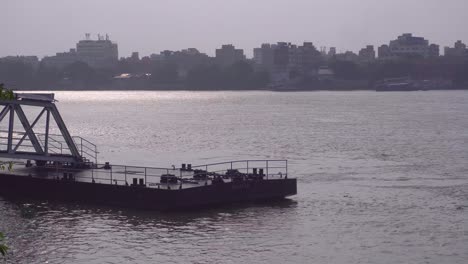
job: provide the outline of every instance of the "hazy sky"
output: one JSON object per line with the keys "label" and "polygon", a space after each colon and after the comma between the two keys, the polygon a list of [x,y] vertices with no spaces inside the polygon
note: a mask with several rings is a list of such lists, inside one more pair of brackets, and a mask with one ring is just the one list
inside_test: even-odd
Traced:
{"label": "hazy sky", "polygon": [[177,50],[190,47],[194,47],[210,55],[214,55],[214,50],[222,44],[231,43],[244,50],[249,57],[252,53],[252,49],[263,43],[283,41],[298,43],[311,40],[317,47],[326,46],[336,46],[339,51],[351,50],[356,51],[367,44],[380,45],[388,42],[404,32],[411,32],[441,46],[452,45],[458,38],[468,43],[468,0],[231,0],[90,0],[0,0],[0,9],[2,14],[0,18],[0,56],[13,55],[37,55],[41,57],[74,48],[77,41],[84,38],[85,33],[90,32],[93,38],[97,38],[97,33],[108,33],[111,39],[119,44],[119,56],[129,56],[132,51],[139,51],[142,56],[160,52],[166,49]]}

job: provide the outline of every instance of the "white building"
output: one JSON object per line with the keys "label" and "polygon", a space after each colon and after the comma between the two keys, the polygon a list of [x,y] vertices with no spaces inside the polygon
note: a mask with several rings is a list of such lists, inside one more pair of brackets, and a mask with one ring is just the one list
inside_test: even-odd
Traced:
{"label": "white building", "polygon": [[[435,57],[439,56],[439,46],[434,44],[429,45],[429,41],[421,37],[416,37],[409,33],[407,33],[400,36],[395,40],[390,41],[388,48],[388,52],[384,53],[382,52],[383,57]],[[379,51],[379,58],[381,55]]]}
{"label": "white building", "polygon": [[86,39],[78,42],[76,46],[76,50],[77,56],[79,60],[85,62],[90,66],[94,68],[108,68],[112,67],[117,63],[118,59],[118,48],[117,44],[110,41],[108,35],[106,35],[105,40],[103,36],[98,35],[98,40],[93,40],[89,39],[89,34],[87,34]]}
{"label": "white building", "polygon": [[107,34],[105,38],[98,34],[98,40],[91,40],[89,34],[86,34],[86,39],[78,42],[75,49],[71,49],[67,52],[58,53],[54,56],[46,57],[43,60],[44,64],[49,67],[62,68],[74,62],[79,61],[87,63],[90,67],[97,68],[110,68],[115,66],[118,61],[118,48],[117,44],[110,41]]}

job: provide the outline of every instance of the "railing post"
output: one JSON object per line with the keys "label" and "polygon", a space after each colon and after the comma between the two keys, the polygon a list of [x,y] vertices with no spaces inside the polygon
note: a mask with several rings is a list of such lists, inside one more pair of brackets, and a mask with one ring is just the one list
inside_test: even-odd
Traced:
{"label": "railing post", "polygon": [[11,105],[9,106],[10,110],[9,122],[8,133],[7,153],[11,153],[12,150],[14,125],[14,110],[13,105]]}
{"label": "railing post", "polygon": [[145,186],[147,186],[147,169],[145,166]]}
{"label": "railing post", "polygon": [[81,143],[81,157],[83,157],[83,139],[84,138],[80,137]]}
{"label": "railing post", "polygon": [[45,136],[44,150],[45,154],[48,154],[49,134],[50,115],[50,111],[47,107],[46,112],[47,110],[46,119]]}
{"label": "railing post", "polygon": [[113,179],[112,170],[112,166],[110,166],[110,183],[112,184]]}
{"label": "railing post", "polygon": [[125,179],[126,185],[128,183],[127,180],[127,166],[124,166],[124,171]]}
{"label": "railing post", "polygon": [[245,161],[247,162],[247,166],[246,164],[247,168],[247,175],[249,172],[249,161]]}
{"label": "railing post", "polygon": [[267,159],[266,164],[266,177],[268,180],[268,176],[269,172],[268,173],[269,169],[269,162]]}
{"label": "railing post", "polygon": [[231,167],[231,171],[233,168],[233,162],[230,162]]}
{"label": "railing post", "polygon": [[286,160],[286,178],[288,175],[288,160]]}

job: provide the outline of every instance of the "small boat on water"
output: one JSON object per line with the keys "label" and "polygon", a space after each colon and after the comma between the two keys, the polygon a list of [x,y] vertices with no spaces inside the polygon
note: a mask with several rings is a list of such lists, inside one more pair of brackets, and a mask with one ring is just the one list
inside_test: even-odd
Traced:
{"label": "small boat on water", "polygon": [[421,90],[421,87],[416,82],[412,80],[408,77],[404,77],[402,78],[398,78],[384,79],[383,81],[379,82],[375,85],[375,90],[380,92],[385,91],[416,91]]}
{"label": "small boat on water", "polygon": [[[297,180],[288,175],[288,160],[250,160],[232,161],[200,165],[182,164],[179,168],[174,166],[165,168],[118,165],[107,162],[103,164],[98,163],[96,145],[80,137],[71,136],[56,106],[53,94],[15,94],[15,99],[0,99],[3,109],[0,113],[0,123],[6,121],[8,129],[0,132],[0,157],[9,160],[4,162],[4,170],[0,172],[0,195],[6,197],[41,199],[71,202],[76,202],[154,210],[187,210],[236,203],[280,200],[297,193]],[[22,107],[39,108],[39,114],[31,123]],[[36,130],[36,125],[40,119],[45,119],[45,132],[40,134]],[[56,122],[61,134],[51,134],[48,127],[52,121]],[[16,119],[20,119],[20,125],[14,123]],[[23,132],[17,130],[19,126],[23,126]]]}
{"label": "small boat on water", "polygon": [[408,77],[402,77],[400,78],[396,78],[384,79],[383,81],[377,82],[375,86],[375,90],[380,92],[393,91],[418,91],[439,90],[446,90],[452,88],[452,83],[449,81],[441,79],[421,80],[415,80]]}

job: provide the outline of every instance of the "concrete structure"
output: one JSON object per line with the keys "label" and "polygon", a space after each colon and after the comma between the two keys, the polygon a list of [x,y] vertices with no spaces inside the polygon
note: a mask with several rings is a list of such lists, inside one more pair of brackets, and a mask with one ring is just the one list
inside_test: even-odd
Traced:
{"label": "concrete structure", "polygon": [[357,54],[351,51],[345,51],[347,52],[336,54],[334,59],[344,61],[349,61],[353,62],[358,63],[360,58],[359,57]]}
{"label": "concrete structure", "polygon": [[391,58],[392,54],[390,50],[389,46],[384,44],[385,45],[381,45],[378,49],[378,55],[379,59]]}
{"label": "concrete structure", "polygon": [[16,62],[21,63],[32,66],[33,69],[37,69],[39,65],[39,60],[37,56],[8,56],[0,58],[0,62]]}
{"label": "concrete structure", "polygon": [[449,47],[445,47],[444,50],[444,56],[449,57],[468,57],[468,50],[466,44],[465,44],[460,40],[458,40],[454,45],[454,47],[453,48]]}
{"label": "concrete structure", "polygon": [[327,66],[322,66],[318,68],[317,73],[317,79],[320,81],[333,81],[334,79],[334,74],[333,70],[332,70]]}
{"label": "concrete structure", "polygon": [[293,79],[310,75],[316,75],[316,69],[322,60],[321,54],[311,42],[305,42],[300,46],[292,44],[288,42],[279,42],[275,44],[264,44],[259,48],[254,48],[254,57],[253,59],[256,70],[265,70],[270,73],[272,81],[284,83],[289,79]]}
{"label": "concrete structure", "polygon": [[313,69],[315,69],[318,65],[321,59],[321,54],[316,48],[313,44],[312,42],[304,42],[302,46],[298,46],[296,51],[295,53],[297,66],[299,67],[302,73],[306,73]]}
{"label": "concrete structure", "polygon": [[330,59],[331,58],[335,57],[335,56],[337,53],[336,47],[330,47],[329,51],[327,55]]}
{"label": "concrete structure", "polygon": [[367,45],[366,48],[361,49],[359,52],[359,57],[360,61],[365,62],[369,62],[375,60],[376,56],[376,53],[373,45]]}
{"label": "concrete structure", "polygon": [[266,43],[268,44],[262,44],[260,48],[254,48],[253,53],[253,60],[255,64],[256,70],[261,70],[272,71],[274,66],[274,55],[273,51],[275,46],[270,44]]}
{"label": "concrete structure", "polygon": [[439,46],[435,44],[429,45],[429,41],[421,37],[416,37],[409,33],[407,33],[400,36],[395,40],[391,40],[387,50],[387,45],[384,45],[379,48],[379,58],[387,59],[390,58],[418,57],[422,57],[424,58],[431,57],[435,57],[439,56]]}
{"label": "concrete structure", "polygon": [[110,68],[114,66],[118,60],[118,48],[117,44],[110,41],[108,35],[106,35],[105,40],[103,36],[98,35],[98,40],[93,40],[89,39],[89,35],[87,35],[87,38],[78,42],[76,51],[79,60],[86,62],[90,66],[94,68]]}
{"label": "concrete structure", "polygon": [[86,34],[86,40],[80,40],[76,45],[76,49],[72,49],[68,52],[58,53],[54,56],[44,58],[43,61],[47,67],[62,68],[74,62],[79,61],[87,63],[90,67],[97,68],[111,68],[115,66],[118,61],[118,48],[117,44],[110,41],[108,35],[104,37],[98,34],[98,40],[91,40],[89,34]]}
{"label": "concrete structure", "polygon": [[233,45],[229,44],[230,45],[222,45],[221,49],[216,49],[216,63],[222,66],[229,66],[239,61],[242,61],[246,59],[246,58],[242,49],[236,49]]}
{"label": "concrete structure", "polygon": [[76,49],[70,49],[69,52],[64,52],[58,53],[57,52],[55,56],[45,57],[42,60],[42,62],[45,66],[53,68],[61,69],[77,61],[79,61],[76,51]]}
{"label": "concrete structure", "polygon": [[210,58],[207,54],[199,52],[197,48],[188,48],[178,51],[165,50],[157,54],[151,54],[149,58],[153,63],[160,64],[169,64],[176,65],[179,77],[184,78],[188,75],[189,71],[200,65],[206,65],[212,62],[212,58]]}

